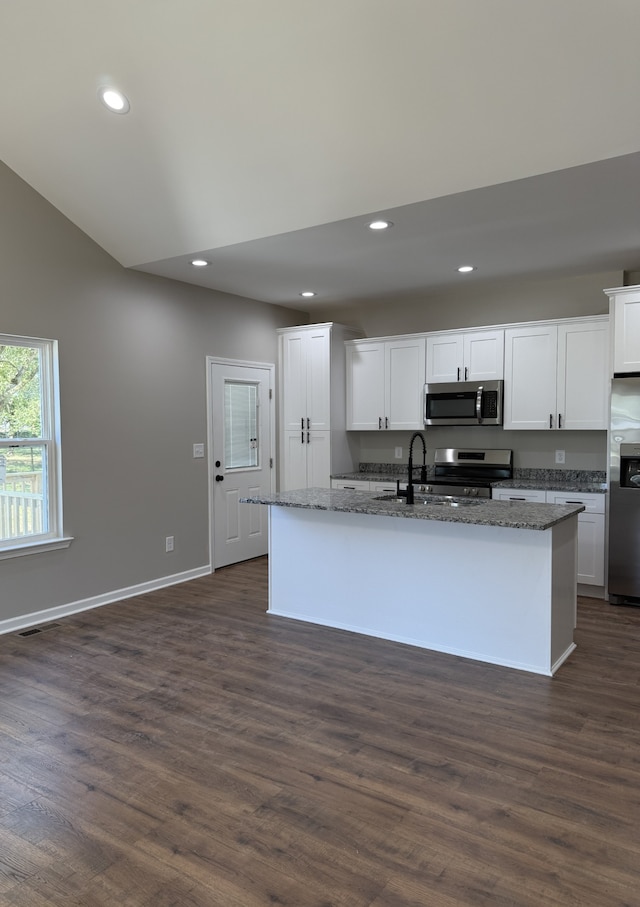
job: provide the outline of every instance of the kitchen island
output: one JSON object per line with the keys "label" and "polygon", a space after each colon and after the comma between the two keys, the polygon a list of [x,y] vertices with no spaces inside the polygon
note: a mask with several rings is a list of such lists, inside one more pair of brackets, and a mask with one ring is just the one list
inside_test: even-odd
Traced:
{"label": "kitchen island", "polygon": [[247,498],[246,503],[269,505],[269,613],[551,676],[575,648],[577,515],[583,507],[483,500],[452,502],[429,495],[410,506],[394,497],[331,489],[308,489]]}

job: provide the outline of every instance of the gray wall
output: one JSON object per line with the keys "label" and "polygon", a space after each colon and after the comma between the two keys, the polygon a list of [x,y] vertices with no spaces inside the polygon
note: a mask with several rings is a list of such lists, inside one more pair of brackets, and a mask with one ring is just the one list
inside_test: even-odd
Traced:
{"label": "gray wall", "polygon": [[[455,291],[435,293],[417,300],[399,300],[353,305],[345,309],[327,307],[313,316],[316,321],[335,320],[352,325],[371,337],[560,318],[604,314],[608,313],[608,300],[602,289],[621,286],[626,282],[622,270],[558,279],[503,280],[498,283],[484,282],[472,274],[469,279],[463,277]],[[496,428],[430,428],[426,433],[431,459],[434,447],[455,446],[475,446],[513,449],[515,466],[526,467],[605,470],[606,466],[606,432],[511,432]],[[406,459],[409,433],[395,432],[356,433],[356,457],[363,462],[397,462],[394,457],[395,447],[401,446]],[[555,449],[565,449],[565,466],[557,467],[555,463]]]}
{"label": "gray wall", "polygon": [[[64,520],[66,533],[76,537],[70,549],[0,561],[0,620],[73,602],[206,565],[209,561],[207,461],[192,459],[192,442],[206,442],[206,355],[276,362],[276,328],[308,321],[306,314],[125,270],[4,165],[0,168],[0,332],[59,340],[63,454]],[[174,534],[177,546],[171,555],[164,554],[164,538]]]}

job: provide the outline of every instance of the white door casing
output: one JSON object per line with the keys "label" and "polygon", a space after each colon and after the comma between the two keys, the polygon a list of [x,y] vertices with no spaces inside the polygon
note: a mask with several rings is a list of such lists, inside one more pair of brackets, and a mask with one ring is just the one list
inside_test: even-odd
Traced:
{"label": "white door casing", "polygon": [[240,503],[240,498],[273,492],[275,424],[273,393],[275,365],[207,357],[210,541],[212,570],[266,554],[268,546],[267,507]]}

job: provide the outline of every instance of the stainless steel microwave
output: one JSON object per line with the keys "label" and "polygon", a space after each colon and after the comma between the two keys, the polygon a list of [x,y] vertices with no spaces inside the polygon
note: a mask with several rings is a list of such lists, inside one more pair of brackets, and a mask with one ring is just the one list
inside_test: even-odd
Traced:
{"label": "stainless steel microwave", "polygon": [[426,384],[424,396],[424,426],[454,425],[503,425],[503,380],[492,380],[481,382],[463,382]]}

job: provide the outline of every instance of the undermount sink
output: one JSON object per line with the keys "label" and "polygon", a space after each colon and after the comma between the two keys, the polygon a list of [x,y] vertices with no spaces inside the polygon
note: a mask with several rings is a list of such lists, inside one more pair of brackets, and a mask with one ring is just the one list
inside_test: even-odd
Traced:
{"label": "undermount sink", "polygon": [[[452,498],[442,498],[429,495],[424,496],[416,495],[414,502],[415,505],[424,505],[450,507],[454,508],[479,505],[483,501],[465,499],[461,500]],[[379,496],[373,498],[373,500],[384,502],[393,502],[406,504],[406,499],[402,496],[398,496],[394,494],[388,494]]]}

